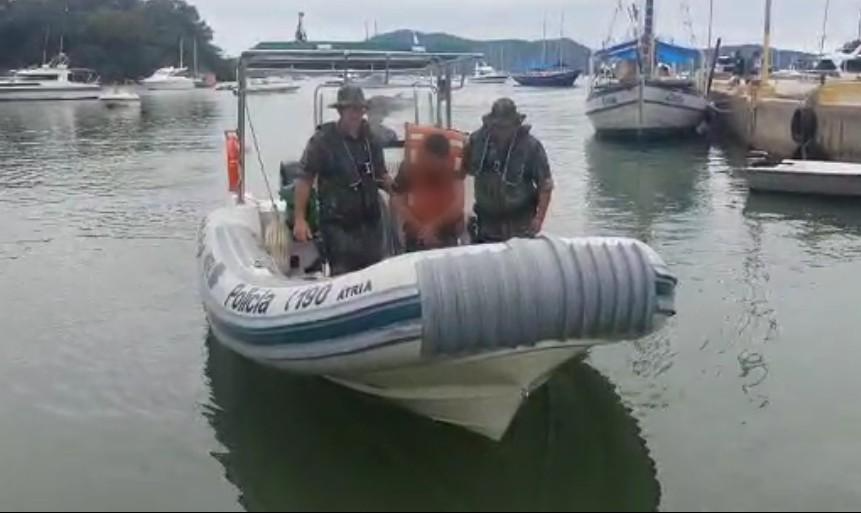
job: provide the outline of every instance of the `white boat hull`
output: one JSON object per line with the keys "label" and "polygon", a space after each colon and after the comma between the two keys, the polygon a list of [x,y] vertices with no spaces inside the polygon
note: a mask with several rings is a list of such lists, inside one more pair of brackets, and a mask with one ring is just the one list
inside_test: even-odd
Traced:
{"label": "white boat hull", "polygon": [[78,100],[93,100],[98,98],[101,93],[101,87],[97,85],[81,85],[55,88],[41,86],[37,88],[31,87],[20,87],[8,86],[0,88],[0,101],[55,101]]}
{"label": "white boat hull", "polygon": [[474,77],[470,79],[470,83],[477,84],[504,84],[508,82],[509,78],[508,76],[491,76],[489,77]]}
{"label": "white boat hull", "polygon": [[160,80],[156,81],[148,80],[144,80],[142,83],[149,91],[183,91],[196,89],[195,81],[189,78],[188,79],[174,80]]}
{"label": "white boat hull", "polygon": [[135,100],[133,99],[99,99],[106,107],[110,108],[133,107],[139,106],[141,103],[140,99]]}
{"label": "white boat hull", "polygon": [[445,361],[422,366],[364,375],[328,378],[345,386],[398,403],[404,408],[438,421],[463,427],[494,440],[502,439],[520,407],[533,391],[541,387],[558,367],[587,351],[587,343],[579,347],[569,344],[550,342],[537,348],[506,351],[473,358]]}
{"label": "white boat hull", "polygon": [[[251,86],[246,89],[247,94],[259,94],[282,93],[290,93],[298,91],[302,86],[297,85],[265,85],[261,86]],[[234,90],[235,94],[237,91],[235,88]]]}
{"label": "white boat hull", "polygon": [[755,191],[850,197],[861,197],[861,165],[840,162],[802,161],[786,160],[774,166],[750,167],[741,171],[750,189]]}
{"label": "white boat hull", "polygon": [[704,121],[708,105],[707,99],[699,95],[657,87],[636,85],[626,89],[621,89],[613,92],[593,93],[587,101],[587,114],[597,133],[610,134],[636,133],[645,135],[689,131],[693,131]]}
{"label": "white boat hull", "polygon": [[555,368],[593,346],[638,338],[658,329],[672,312],[675,282],[657,255],[642,243],[627,239],[554,239],[516,240],[506,244],[467,246],[396,256],[363,270],[332,278],[286,278],[259,244],[262,239],[261,214],[256,206],[248,205],[214,211],[201,227],[198,249],[201,283],[200,289],[211,328],[217,339],[239,354],[263,364],[291,372],[318,375],[369,394],[389,399],[411,410],[437,420],[462,426],[492,439],[502,438],[525,397],[546,381]]}

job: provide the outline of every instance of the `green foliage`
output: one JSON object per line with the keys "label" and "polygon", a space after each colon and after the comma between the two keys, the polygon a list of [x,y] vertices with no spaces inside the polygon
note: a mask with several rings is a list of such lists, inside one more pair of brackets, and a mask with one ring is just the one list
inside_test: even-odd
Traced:
{"label": "green foliage", "polygon": [[178,65],[180,40],[184,41],[184,64],[191,68],[193,61],[193,41],[198,44],[198,65],[200,72],[211,71],[223,79],[231,79],[234,73],[234,63],[224,58],[220,49],[212,43],[213,31],[200,17],[196,8],[180,0],[0,0],[0,69],[13,69],[26,67],[42,62],[44,51],[49,59],[59,52],[61,36],[65,53],[69,55],[73,66],[93,68],[107,81],[144,78],[160,67]]}

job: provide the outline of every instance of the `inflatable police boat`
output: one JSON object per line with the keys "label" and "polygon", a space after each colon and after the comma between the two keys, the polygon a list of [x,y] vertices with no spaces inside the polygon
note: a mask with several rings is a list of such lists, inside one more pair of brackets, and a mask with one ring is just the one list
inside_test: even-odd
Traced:
{"label": "inflatable police boat", "polygon": [[[315,243],[291,244],[289,266],[266,250],[266,232],[282,221],[283,202],[258,202],[243,192],[243,181],[235,169],[229,174],[236,193],[231,204],[208,215],[201,225],[198,242],[200,292],[213,333],[220,342],[249,359],[287,371],[322,376],[354,389],[390,400],[436,420],[459,425],[494,439],[502,438],[525,397],[548,379],[556,368],[595,345],[644,337],[659,329],[665,319],[674,314],[675,279],[655,251],[637,240],[618,238],[563,238],[547,235],[532,239],[516,239],[504,244],[474,245],[392,256],[366,269],[332,278],[321,271]],[[320,52],[251,51],[243,55],[242,69],[257,58],[270,67],[276,56],[289,63],[306,62]],[[244,168],[242,122],[244,114],[240,115],[240,135],[229,139],[229,148],[241,151],[231,159]],[[355,66],[378,57],[374,52],[350,52],[349,65]],[[416,57],[389,52],[383,58],[387,66]],[[438,64],[445,58],[423,53],[420,62]],[[240,113],[246,110],[240,78]],[[441,93],[450,102],[450,89]],[[325,58],[337,61],[327,49]]]}

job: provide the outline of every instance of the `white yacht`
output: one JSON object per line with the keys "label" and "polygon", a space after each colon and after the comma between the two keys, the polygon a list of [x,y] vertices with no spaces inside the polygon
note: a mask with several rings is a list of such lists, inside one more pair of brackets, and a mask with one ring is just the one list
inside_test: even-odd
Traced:
{"label": "white yacht", "polygon": [[861,40],[856,40],[848,43],[831,53],[822,55],[811,72],[813,74],[846,79],[856,79],[861,78]]}
{"label": "white yacht", "polygon": [[70,68],[68,60],[65,54],[61,54],[49,63],[41,66],[17,71],[11,74],[11,78],[0,80],[0,101],[64,100],[76,100],[97,99],[101,93],[101,88],[96,73],[92,70],[80,68]]}
{"label": "white yacht", "polygon": [[182,67],[178,68],[172,67],[165,67],[157,70],[149,77],[143,80],[142,83],[148,90],[191,90],[196,88],[195,80],[191,75],[188,68]]}
{"label": "white yacht", "polygon": [[296,92],[302,87],[295,83],[293,79],[285,77],[262,77],[248,80],[247,89],[248,94],[279,93],[285,93]]}
{"label": "white yacht", "polygon": [[503,84],[507,82],[509,78],[508,74],[498,72],[491,66],[484,62],[476,63],[474,74],[470,79],[470,83],[481,84]]}

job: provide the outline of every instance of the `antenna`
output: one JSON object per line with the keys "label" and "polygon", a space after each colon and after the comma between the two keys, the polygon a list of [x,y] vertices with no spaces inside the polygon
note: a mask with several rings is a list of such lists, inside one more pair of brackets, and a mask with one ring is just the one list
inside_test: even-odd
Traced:
{"label": "antenna", "polygon": [[298,42],[303,42],[307,41],[307,35],[304,29],[303,23],[305,12],[298,12],[298,22],[295,34],[295,40]]}
{"label": "antenna", "polygon": [[827,28],[829,15],[830,5],[830,0],[826,0],[825,5],[825,10],[822,29],[822,34],[820,44],[820,54],[824,54],[827,37]]}
{"label": "antenna", "polygon": [[770,71],[771,61],[770,57],[772,8],[772,0],[766,0],[765,24],[761,73],[761,83],[767,83],[770,78]]}
{"label": "antenna", "polygon": [[374,21],[374,37],[377,37],[379,33],[378,30],[378,24],[376,18]]}
{"label": "antenna", "polygon": [[364,21],[365,41],[367,41],[370,39],[369,30],[369,24],[367,20]]}
{"label": "antenna", "polygon": [[714,11],[714,0],[710,0],[709,5],[709,14],[708,37],[708,48],[711,52],[712,46],[713,31]]}
{"label": "antenna", "polygon": [[59,44],[59,54],[64,54],[64,36],[66,25],[66,20],[68,16],[69,12],[69,5],[68,0],[65,3],[64,11],[65,15],[63,21],[63,29],[61,32]]}
{"label": "antenna", "polygon": [[50,35],[50,26],[49,24],[46,30],[43,48],[43,57],[42,64],[44,67],[47,63],[47,47],[49,43]]}

